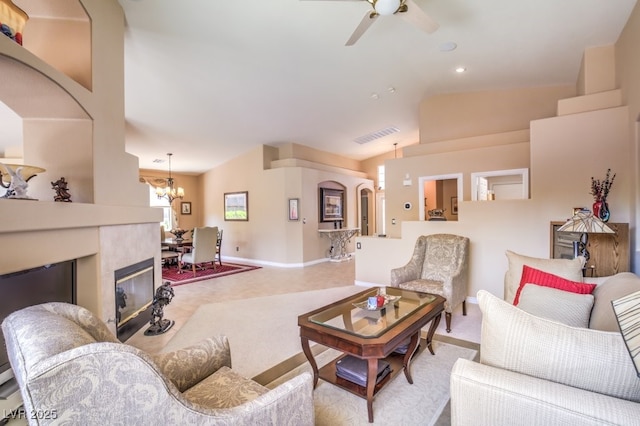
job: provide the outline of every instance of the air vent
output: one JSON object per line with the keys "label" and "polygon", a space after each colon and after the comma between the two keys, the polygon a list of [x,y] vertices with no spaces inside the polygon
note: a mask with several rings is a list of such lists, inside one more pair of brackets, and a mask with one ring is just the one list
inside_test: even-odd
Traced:
{"label": "air vent", "polygon": [[399,132],[399,129],[395,127],[388,127],[377,131],[354,139],[354,143],[355,142],[359,144],[363,144],[368,143],[373,141],[390,135]]}

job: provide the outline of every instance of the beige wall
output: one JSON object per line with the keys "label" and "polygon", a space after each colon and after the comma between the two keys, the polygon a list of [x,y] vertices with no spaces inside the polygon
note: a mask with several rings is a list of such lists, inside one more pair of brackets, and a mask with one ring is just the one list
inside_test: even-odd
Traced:
{"label": "beige wall", "polygon": [[[593,200],[589,193],[591,176],[603,178],[608,167],[618,174],[608,200],[612,211],[611,222],[634,222],[636,161],[629,161],[629,106],[611,107],[609,96],[603,108],[592,111],[594,99],[574,99],[576,113],[555,117],[533,119],[527,123],[529,141],[522,141],[522,132],[505,132],[479,137],[487,130],[483,124],[475,127],[478,136],[454,141],[447,152],[448,141],[435,141],[405,150],[403,159],[387,160],[387,216],[397,218],[397,225],[388,227],[387,232],[392,238],[357,238],[363,248],[356,252],[356,280],[364,284],[389,284],[390,269],[404,265],[411,255],[416,238],[422,234],[448,232],[467,236],[471,239],[470,281],[469,296],[473,298],[479,289],[485,289],[499,296],[503,295],[503,276],[507,266],[505,251],[510,250],[537,257],[549,257],[550,222],[569,218],[573,207],[591,207]],[[413,176],[463,173],[463,201],[459,201],[459,222],[435,222],[417,221],[413,212],[400,211],[403,200],[419,197],[419,191],[401,184],[407,172]],[[507,169],[530,168],[531,199],[470,202],[470,172]],[[510,114],[504,114],[512,98],[501,92],[495,97],[508,103],[487,111],[486,105],[477,102],[478,93],[469,94],[470,101],[466,102],[465,94],[451,95],[457,103],[479,107],[478,117],[494,113],[506,122],[493,127],[513,130],[515,125],[520,125],[522,101],[518,103],[512,126]],[[428,101],[432,111],[445,111],[453,102],[444,95]],[[457,116],[450,110],[449,125],[453,127]],[[472,120],[463,126],[468,131],[476,122]],[[470,141],[479,141],[478,148],[470,149]],[[421,122],[421,129],[430,127],[431,121]],[[605,87],[607,83],[596,81],[592,85]],[[607,80],[611,75],[602,72],[602,79]],[[595,60],[600,60],[602,55],[590,55]],[[490,99],[493,93],[487,92],[483,96]],[[438,101],[443,101],[443,108],[438,108]],[[556,91],[541,90],[547,95]]]}
{"label": "beige wall", "polygon": [[[27,12],[47,10],[48,16],[36,18],[32,24],[41,26],[32,33],[59,47],[61,34],[51,33],[51,28],[65,27],[72,33],[81,33],[83,38],[73,45],[80,47],[73,54],[57,55],[53,64],[48,62],[55,48],[39,57],[37,48],[32,53],[5,37],[0,37],[0,72],[12,85],[0,85],[0,99],[23,120],[24,162],[47,169],[31,181],[29,191],[39,201],[1,199],[0,246],[5,248],[0,265],[0,275],[64,260],[78,259],[78,301],[106,321],[113,318],[115,310],[114,270],[130,265],[138,260],[153,257],[158,269],[160,252],[157,225],[160,219],[159,212],[148,207],[148,191],[146,185],[138,184],[138,161],[124,151],[124,13],[116,0],[79,0],[76,10],[84,16],[84,25],[65,13],[69,11],[63,3],[35,0],[19,5]],[[54,203],[51,182],[62,176],[67,177],[73,203]],[[156,274],[155,285],[161,283],[160,274]],[[79,74],[72,70],[83,65]],[[53,25],[42,25],[47,18]],[[86,34],[90,22],[91,34]],[[81,45],[88,42],[89,50]]]}
{"label": "beige wall", "polygon": [[[287,267],[303,265],[325,260],[329,244],[328,240],[321,238],[317,230],[328,225],[319,223],[318,184],[325,181],[336,181],[345,187],[347,221],[345,227],[356,227],[358,223],[357,208],[357,186],[365,183],[373,186],[371,181],[363,177],[353,176],[350,170],[344,169],[341,174],[338,167],[324,167],[333,154],[320,153],[317,164],[312,150],[302,150],[305,154],[302,162],[284,162],[278,164],[278,160],[291,160],[296,150],[287,148],[282,156],[276,154],[273,147],[260,146],[202,175],[201,180],[202,190],[205,195],[203,199],[203,223],[210,226],[217,226],[224,231],[222,255],[228,259],[247,259],[261,263]],[[224,192],[248,191],[249,221],[224,221]],[[288,198],[299,198],[300,221],[288,221]],[[277,159],[270,168],[264,169],[265,159]]]}
{"label": "beige wall", "polygon": [[[174,200],[172,207],[178,219],[178,227],[185,229],[191,229],[202,225],[202,209],[203,211],[202,192],[200,186],[200,177],[198,176],[171,172],[175,187],[182,187],[185,192],[185,198]],[[168,178],[168,171],[140,169],[140,177]],[[183,215],[181,212],[181,202],[191,202],[191,215]]]}
{"label": "beige wall", "polygon": [[616,45],[616,79],[618,87],[622,90],[624,104],[628,106],[628,148],[630,167],[630,177],[635,184],[630,187],[629,199],[633,200],[630,207],[632,214],[631,234],[632,246],[632,263],[637,269],[640,264],[640,254],[638,244],[640,240],[640,231],[637,225],[640,221],[640,211],[637,206],[640,199],[640,187],[637,183],[640,179],[640,172],[639,168],[640,162],[639,152],[640,140],[640,56],[638,52],[638,40],[640,40],[640,2],[635,7]]}
{"label": "beige wall", "polygon": [[447,140],[502,133],[524,129],[528,128],[530,120],[552,116],[556,115],[557,100],[573,96],[576,92],[575,87],[567,86],[553,87],[527,88],[518,89],[436,95],[424,100],[420,106],[420,140],[422,144]]}

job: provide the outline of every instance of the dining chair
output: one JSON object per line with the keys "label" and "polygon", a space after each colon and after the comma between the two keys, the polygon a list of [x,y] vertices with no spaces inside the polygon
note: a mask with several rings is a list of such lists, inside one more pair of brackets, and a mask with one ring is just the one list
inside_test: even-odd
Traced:
{"label": "dining chair", "polygon": [[196,269],[197,265],[202,266],[207,263],[212,263],[215,270],[216,246],[218,231],[218,227],[201,227],[194,229],[192,247],[190,252],[183,253],[180,259],[180,270],[181,272],[185,264],[191,264],[194,276],[196,276]]}
{"label": "dining chair", "polygon": [[217,234],[216,249],[216,257],[218,262],[220,266],[222,266],[221,257],[221,247],[223,234],[223,230],[220,229]]}

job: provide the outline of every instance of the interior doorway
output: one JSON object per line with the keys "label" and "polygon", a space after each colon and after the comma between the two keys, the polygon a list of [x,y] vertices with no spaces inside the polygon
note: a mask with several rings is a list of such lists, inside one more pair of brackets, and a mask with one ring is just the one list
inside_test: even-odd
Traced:
{"label": "interior doorway", "polygon": [[369,184],[358,185],[358,227],[360,231],[360,235],[363,236],[373,235],[375,231],[372,227],[375,223],[374,195],[373,186]]}

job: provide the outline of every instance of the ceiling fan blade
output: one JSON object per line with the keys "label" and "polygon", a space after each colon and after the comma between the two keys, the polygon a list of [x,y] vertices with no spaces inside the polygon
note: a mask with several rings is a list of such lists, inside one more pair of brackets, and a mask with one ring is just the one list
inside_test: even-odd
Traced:
{"label": "ceiling fan blade", "polygon": [[374,11],[368,11],[364,16],[357,28],[354,31],[351,36],[346,43],[345,46],[351,46],[357,42],[358,40],[373,23],[379,15]]}
{"label": "ceiling fan blade", "polygon": [[404,19],[417,27],[423,31],[430,34],[434,32],[439,28],[439,24],[429,16],[412,0],[405,0],[404,3],[406,6],[407,10],[399,14],[404,18]]}

